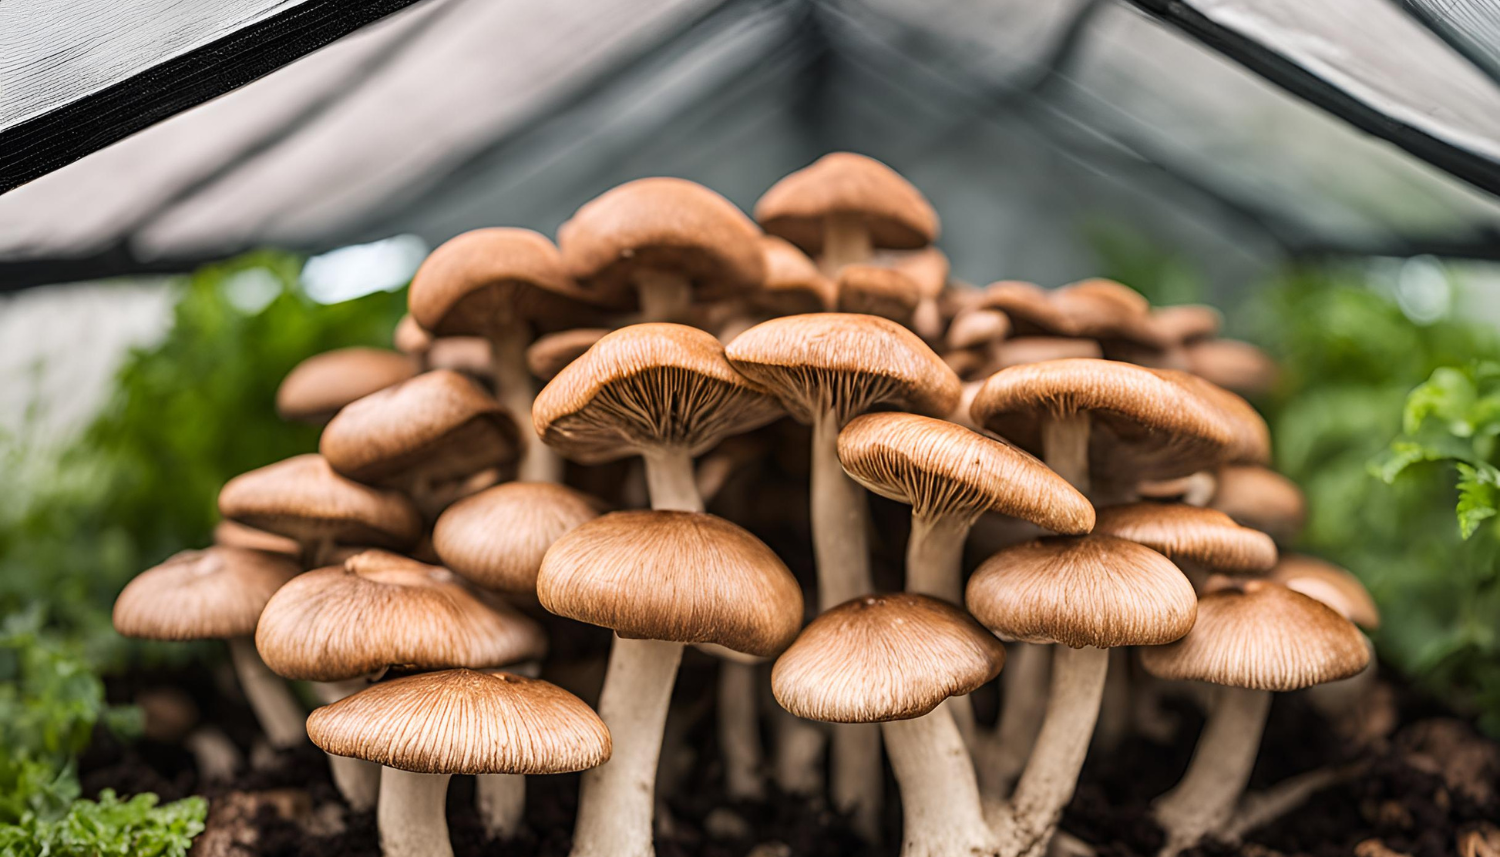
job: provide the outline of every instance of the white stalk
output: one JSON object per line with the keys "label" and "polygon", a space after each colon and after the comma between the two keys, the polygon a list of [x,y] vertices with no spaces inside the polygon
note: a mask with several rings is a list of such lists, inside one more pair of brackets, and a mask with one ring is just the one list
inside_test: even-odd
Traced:
{"label": "white stalk", "polygon": [[518,833],[523,819],[526,799],[526,776],[515,774],[481,774],[476,777],[476,806],[486,832],[491,839],[510,840]]}
{"label": "white stalk", "polygon": [[839,271],[844,265],[862,263],[868,260],[873,253],[872,239],[862,219],[856,215],[830,214],[824,218],[824,246],[819,261],[824,274],[835,279]]}
{"label": "white stalk", "polygon": [[1047,690],[1051,671],[1052,646],[1027,643],[1013,643],[1008,646],[1008,658],[1001,679],[1003,692],[1000,713],[995,732],[993,764],[981,764],[979,772],[982,794],[988,799],[1003,799],[1009,795],[1011,787],[1020,775],[1030,755],[1046,715]]}
{"label": "white stalk", "polygon": [[[338,790],[352,810],[363,812],[375,808],[381,788],[381,766],[375,762],[328,754],[332,778]],[[323,704],[331,704],[363,689],[369,685],[362,678],[338,682],[312,682],[312,688]]]}
{"label": "white stalk", "polygon": [[228,640],[233,665],[240,685],[272,747],[280,750],[307,742],[305,726],[306,714],[301,705],[294,697],[285,681],[270,671],[259,656],[251,637],[236,637]]}
{"label": "white stalk", "polygon": [[561,483],[563,475],[563,461],[555,451],[542,442],[535,432],[532,421],[532,409],[536,392],[535,382],[526,364],[525,352],[530,340],[529,332],[523,324],[508,324],[500,327],[491,337],[491,369],[497,397],[515,421],[523,448],[518,475],[520,481]]}
{"label": "white stalk", "polygon": [[1081,493],[1088,496],[1091,490],[1088,455],[1092,421],[1086,412],[1044,418],[1042,422],[1042,443],[1045,463]]}
{"label": "white stalk", "polygon": [[686,318],[692,300],[691,285],[687,278],[678,273],[654,269],[644,269],[636,271],[634,278],[639,300],[641,322],[681,322]]}
{"label": "white stalk", "polygon": [[[908,591],[943,599],[954,605],[963,606],[963,590],[962,564],[965,542],[973,521],[965,517],[952,515],[918,515],[914,513],[911,520],[911,531],[907,547],[906,587]],[[967,694],[946,699],[941,706],[949,711],[968,747],[975,747],[977,733],[971,700]]]}
{"label": "white stalk", "polygon": [[724,762],[726,791],[729,797],[736,800],[755,800],[764,797],[764,782],[762,777],[763,757],[759,727],[757,699],[757,667],[753,664],[722,658],[718,680],[718,737]]}
{"label": "white stalk", "polygon": [[452,857],[453,853],[445,815],[446,794],[450,775],[414,773],[386,767],[379,769],[381,778],[381,795],[377,815],[382,857]]}
{"label": "white stalk", "polygon": [[1167,843],[1161,854],[1170,856],[1195,843],[1230,818],[1247,784],[1256,759],[1271,699],[1270,691],[1223,687],[1220,692],[1197,744],[1187,771],[1179,783],[1153,803],[1153,815],[1167,834]]}
{"label": "white stalk", "polygon": [[684,449],[661,447],[643,453],[649,495],[652,509],[697,512],[704,512],[704,504],[697,487],[692,458]]}
{"label": "white stalk", "polygon": [[885,722],[881,726],[892,765],[900,787],[903,817],[901,857],[978,857],[998,854],[998,840],[984,820],[974,770],[964,742],[952,719],[942,707],[917,719]]}

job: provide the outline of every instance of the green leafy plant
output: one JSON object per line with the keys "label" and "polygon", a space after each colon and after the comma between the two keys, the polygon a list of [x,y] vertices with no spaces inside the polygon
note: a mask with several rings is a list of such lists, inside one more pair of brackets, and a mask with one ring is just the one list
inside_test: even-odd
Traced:
{"label": "green leafy plant", "polygon": [[108,789],[101,792],[98,801],[80,800],[73,802],[61,817],[49,821],[31,814],[15,825],[0,825],[0,857],[185,857],[192,845],[193,838],[203,831],[207,807],[205,800],[195,796],[161,806],[154,794],[143,794],[123,801]]}

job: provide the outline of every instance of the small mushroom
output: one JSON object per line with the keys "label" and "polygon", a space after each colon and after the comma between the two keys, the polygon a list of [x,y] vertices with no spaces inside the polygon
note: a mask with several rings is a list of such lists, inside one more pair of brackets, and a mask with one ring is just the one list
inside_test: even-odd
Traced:
{"label": "small mushroom", "polygon": [[1275,362],[1259,348],[1248,343],[1226,339],[1211,339],[1185,347],[1187,370],[1217,385],[1247,396],[1261,396],[1274,389],[1279,379],[1279,370]]}
{"label": "small mushroom", "polygon": [[1000,344],[994,369],[997,370],[1026,364],[1073,358],[1090,358],[1097,359],[1103,356],[1101,348],[1096,341],[1089,339],[1043,336],[1011,338]]}
{"label": "small mushroom", "polygon": [[417,371],[413,360],[400,353],[376,348],[353,347],[333,350],[312,356],[299,363],[283,380],[276,393],[277,412],[284,420],[323,425],[346,405],[370,394],[413,377]]}
{"label": "small mushroom", "polygon": [[916,283],[899,271],[874,265],[857,263],[847,265],[840,269],[837,276],[838,310],[845,313],[861,313],[885,318],[910,328],[922,297]]}
{"label": "small mushroom", "polygon": [[[1303,555],[1287,555],[1282,558],[1267,578],[1314,599],[1330,607],[1364,631],[1376,629],[1380,624],[1380,614],[1374,599],[1358,578],[1348,571],[1325,561]],[[1369,698],[1376,676],[1374,643],[1365,635],[1365,641],[1371,660],[1365,670],[1350,678],[1318,685],[1309,689],[1309,701],[1327,716],[1336,720],[1358,710]]]}
{"label": "small mushroom", "polygon": [[1275,544],[1265,533],[1239,525],[1220,511],[1184,505],[1141,502],[1105,507],[1099,510],[1094,532],[1139,542],[1166,556],[1179,566],[1201,592],[1209,574],[1264,575],[1278,562]]}
{"label": "small mushroom", "polygon": [[952,365],[961,355],[966,358],[967,372],[961,371],[960,376],[967,377],[992,372],[997,366],[1003,343],[1010,332],[1010,320],[1004,313],[997,310],[984,308],[971,308],[959,312],[953,319],[946,332],[944,342],[946,350],[945,359]]}
{"label": "small mushroom", "polygon": [[550,381],[561,371],[584,353],[610,330],[603,328],[576,328],[541,336],[527,349],[526,356],[527,365],[531,373],[544,381]]}
{"label": "small mushroom", "polygon": [[1212,508],[1222,511],[1241,524],[1268,533],[1280,543],[1289,545],[1300,534],[1306,518],[1306,502],[1300,488],[1288,478],[1267,468],[1253,465],[1227,465],[1216,471],[1216,487],[1208,504]]}
{"label": "small mushroom", "polygon": [[749,295],[751,303],[757,309],[774,317],[832,311],[837,304],[839,290],[834,280],[824,275],[802,251],[784,239],[771,235],[764,235],[760,240],[766,267],[766,276],[761,288]]}
{"label": "small mushroom", "polygon": [[917,287],[919,302],[912,315],[911,326],[926,342],[938,342],[942,337],[945,319],[939,302],[949,285],[950,267],[948,257],[936,247],[930,246],[911,251],[893,250],[877,251],[872,258],[874,264],[893,269],[911,280]]}
{"label": "small mushroom", "polygon": [[215,545],[227,547],[247,549],[299,558],[302,553],[302,546],[293,539],[247,526],[231,520],[221,520],[214,527],[212,538]]}
{"label": "small mushroom", "polygon": [[496,486],[454,503],[438,518],[433,531],[433,547],[446,566],[482,588],[535,598],[537,576],[545,553],[559,537],[602,513],[602,503],[567,486],[545,483],[513,482]]}
{"label": "small mushroom", "polygon": [[1138,335],[1149,314],[1149,304],[1137,293],[1117,283],[1105,280],[1089,280],[1049,291],[1024,281],[999,281],[986,287],[976,306],[1003,311],[1010,318],[1016,337],[1058,337],[1106,340]]}

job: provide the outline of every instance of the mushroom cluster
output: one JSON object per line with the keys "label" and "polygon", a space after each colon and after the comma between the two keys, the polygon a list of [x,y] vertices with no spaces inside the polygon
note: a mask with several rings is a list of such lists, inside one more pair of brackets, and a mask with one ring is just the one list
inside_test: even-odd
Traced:
{"label": "mushroom cluster", "polygon": [[[885,828],[885,756],[899,786],[905,857],[1039,857],[1047,852],[1090,747],[1106,753],[1119,729],[1152,728],[1153,702],[1174,689],[1210,684],[1208,723],[1185,778],[1153,805],[1171,852],[1232,831],[1273,692],[1338,682],[1325,707],[1356,706],[1372,652],[1358,628],[1379,621],[1368,596],[1347,571],[1277,552],[1302,526],[1301,493],[1271,470],[1267,426],[1243,398],[1275,384],[1274,366],[1250,345],[1218,339],[1219,313],[1201,306],[1153,307],[1123,284],[1094,279],[1053,289],[1007,280],[979,289],[951,280],[934,207],[893,169],[864,156],[838,152],[780,180],[747,215],[710,189],[673,177],[631,181],[583,205],[552,240],[530,229],[481,228],[443,243],[416,272],[393,350],[353,349],[312,357],[286,377],[276,404],[287,419],[324,424],[318,450],[235,477],[221,490],[219,546],[177,556],[132,581],[115,604],[119,632],[158,640],[223,639],[271,747],[311,741],[330,756],[334,780],[352,809],[375,811],[385,855],[451,855],[442,808],[451,775],[476,775],[478,811],[492,837],[508,840],[525,826],[525,776],[583,771],[572,854],[651,857],[658,802],[683,752],[673,699],[682,664],[715,665],[719,771],[730,799],[761,799],[768,786],[832,807],[872,840]],[[1000,677],[1000,718],[980,723],[968,695]],[[307,716],[284,680],[307,682],[324,705]],[[584,624],[609,630],[609,652],[590,647]]]}

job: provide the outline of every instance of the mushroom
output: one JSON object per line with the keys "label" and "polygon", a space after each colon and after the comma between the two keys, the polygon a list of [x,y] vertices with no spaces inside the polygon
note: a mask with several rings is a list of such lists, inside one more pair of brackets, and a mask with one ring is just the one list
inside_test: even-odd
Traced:
{"label": "mushroom", "polygon": [[1296,540],[1305,522],[1307,504],[1299,487],[1288,478],[1267,468],[1253,465],[1227,465],[1216,471],[1216,487],[1208,504],[1212,508],[1222,511],[1241,524],[1268,533],[1280,543],[1288,544]]}
{"label": "mushroom", "polygon": [[276,393],[276,407],[281,419],[318,425],[326,424],[343,407],[356,400],[412,377],[416,372],[415,362],[401,353],[375,348],[353,347],[332,350],[307,358],[294,367],[282,381]]}
{"label": "mushroom", "polygon": [[[1359,579],[1348,571],[1325,561],[1302,555],[1287,555],[1271,570],[1268,579],[1315,599],[1330,607],[1364,631],[1374,630],[1380,626],[1380,613],[1375,601]],[[1366,634],[1365,643],[1370,655],[1370,664],[1361,673],[1348,679],[1321,684],[1309,689],[1309,701],[1327,716],[1335,719],[1356,710],[1367,698],[1375,678],[1375,651],[1373,643]]]}
{"label": "mushroom", "polygon": [[1183,477],[1165,480],[1147,480],[1137,483],[1135,491],[1136,495],[1143,499],[1165,502],[1175,502],[1190,506],[1199,507],[1207,506],[1209,501],[1217,487],[1215,472],[1205,470]]}
{"label": "mushroom", "polygon": [[753,307],[773,317],[831,311],[835,308],[839,295],[839,289],[835,281],[822,273],[813,261],[794,245],[774,235],[764,235],[760,240],[766,271],[765,279],[760,289],[750,293],[749,298]]}
{"label": "mushroom", "polygon": [[127,637],[176,641],[221,639],[227,641],[238,681],[271,745],[279,750],[305,741],[303,710],[284,683],[270,671],[257,654],[252,638],[263,608],[276,591],[299,573],[300,568],[291,560],[263,552],[233,547],[218,546],[199,551],[184,551],[135,577],[120,593],[113,607],[113,624],[117,632]]}
{"label": "mushroom", "polygon": [[497,402],[466,377],[450,370],[434,370],[373,394],[349,405],[325,427],[318,449],[330,466],[340,474],[364,483],[400,490],[410,495],[428,520],[434,519],[447,504],[453,486],[480,472],[492,468],[506,470],[517,460],[521,443],[515,422]]}
{"label": "mushroom", "polygon": [[847,265],[840,269],[837,276],[838,310],[845,313],[860,313],[882,317],[910,328],[921,297],[917,284],[898,271],[873,265],[856,263]]}
{"label": "mushroom", "polygon": [[360,484],[336,474],[321,455],[305,453],[234,477],[221,489],[218,499],[219,512],[226,518],[248,526],[296,540],[303,547],[304,567],[322,566],[338,544],[347,544],[386,547],[398,550],[410,549],[421,538],[422,519],[409,500],[401,494]]}
{"label": "mushroom", "polygon": [[537,433],[547,444],[569,458],[584,464],[596,464],[636,454],[644,457],[652,508],[702,512],[703,504],[694,482],[693,459],[727,435],[749,431],[775,419],[782,412],[774,400],[748,381],[725,359],[724,346],[710,334],[684,325],[653,323],[633,325],[610,333],[557,375],[538,395],[532,418]]}
{"label": "mushroom", "polygon": [[456,669],[410,676],[381,683],[312,712],[306,725],[313,742],[327,753],[383,765],[377,820],[383,857],[453,857],[445,816],[447,786],[451,774],[500,775],[520,782],[523,775],[552,774],[590,769],[609,760],[612,737],[598,716],[578,698],[550,683],[506,673]]}
{"label": "mushroom", "polygon": [[1190,370],[1186,348],[1217,336],[1222,324],[1222,315],[1218,310],[1208,306],[1194,304],[1158,307],[1151,310],[1137,335],[1108,340],[1103,343],[1106,355],[1111,359],[1118,359],[1158,368]]}
{"label": "mushroom", "polygon": [[229,520],[221,520],[214,526],[212,538],[214,544],[220,546],[245,549],[300,558],[302,551],[301,545],[293,539],[260,530]]}
{"label": "mushroom", "polygon": [[975,857],[998,854],[998,841],[984,818],[973,766],[954,720],[942,703],[955,695],[966,694],[997,676],[1005,660],[1004,646],[962,610],[948,602],[912,593],[864,596],[829,610],[809,624],[775,664],[771,681],[777,701],[798,717],[842,723],[880,723],[902,795],[903,820],[902,857]]}
{"label": "mushroom", "polygon": [[1256,409],[1240,396],[1203,378],[1190,373],[1173,370],[1159,370],[1159,374],[1186,387],[1217,409],[1234,436],[1234,447],[1223,463],[1238,464],[1267,465],[1271,458],[1271,444],[1269,427]]}
{"label": "mushroom", "polygon": [[612,302],[637,303],[644,322],[684,321],[694,300],[719,300],[759,289],[766,274],[756,227],[737,207],[712,190],[685,179],[656,177],[627,182],[586,203],[558,230],[559,245],[566,270],[592,293]]}
{"label": "mushroom", "polygon": [[546,554],[537,583],[539,602],[552,613],[614,630],[615,636],[598,708],[615,741],[615,756],[609,763],[584,775],[572,854],[576,857],[652,854],[653,788],[666,714],[684,644],[712,643],[746,654],[769,658],[779,653],[798,633],[802,615],[801,588],[776,555],[748,532],[720,518],[703,513],[675,511],[614,512],[584,524],[561,537]]}
{"label": "mushroom", "polygon": [[1180,504],[1140,502],[1106,507],[1099,510],[1094,532],[1141,543],[1166,556],[1178,565],[1201,592],[1209,574],[1264,575],[1278,562],[1275,544],[1265,533],[1239,525],[1222,512]]}
{"label": "mushroom", "polygon": [[1248,343],[1226,339],[1211,339],[1185,347],[1187,370],[1219,386],[1250,396],[1264,395],[1274,389],[1279,377],[1279,370],[1275,362],[1259,348]]}
{"label": "mushroom", "polygon": [[984,308],[971,308],[960,311],[954,318],[946,331],[944,343],[946,349],[945,358],[951,366],[960,358],[969,371],[959,371],[960,376],[975,375],[992,371],[996,367],[1003,342],[1010,332],[1009,318],[1001,311]]}
{"label": "mushroom", "polygon": [[561,371],[584,353],[610,331],[605,328],[576,328],[540,336],[526,351],[527,365],[531,373],[544,381],[550,381]]}
{"label": "mushroom", "polygon": [[443,564],[476,585],[491,590],[535,598],[536,580],[545,552],[561,536],[603,512],[602,503],[569,487],[551,483],[514,482],[498,485],[454,503],[438,518],[433,531],[433,545]]}
{"label": "mushroom", "polygon": [[993,368],[997,370],[1025,364],[1072,358],[1102,358],[1102,350],[1096,341],[1089,339],[1043,336],[1009,338],[1000,344],[996,362]]}
{"label": "mushroom", "polygon": [[1024,281],[999,281],[985,288],[976,306],[1002,311],[1010,318],[1013,330],[1018,337],[1059,337],[1107,340],[1138,335],[1148,319],[1149,303],[1137,293],[1117,283],[1096,278],[1049,291]]}
{"label": "mushroom", "polygon": [[1179,639],[1192,628],[1198,605],[1190,582],[1168,559],[1144,546],[1108,536],[1048,537],[1003,550],[986,560],[968,581],[966,600],[970,612],[987,627],[1004,638],[1033,643],[1060,643],[1054,659],[1045,719],[1013,796],[1010,811],[1000,829],[1005,854],[1029,857],[1045,854],[1064,807],[1071,799],[1100,708],[1112,647],[1164,644]]}
{"label": "mushroom", "polygon": [[884,250],[876,252],[872,259],[875,264],[892,269],[904,275],[916,285],[919,301],[912,315],[911,326],[926,342],[937,342],[942,338],[945,320],[939,302],[949,283],[950,266],[947,256],[936,247],[929,246],[915,251]]}
{"label": "mushroom", "polygon": [[1189,633],[1176,643],[1143,650],[1142,663],[1150,674],[1169,679],[1202,681],[1223,685],[1182,780],[1153,803],[1153,814],[1168,835],[1162,855],[1170,855],[1192,845],[1229,818],[1248,781],[1258,750],[1272,692],[1292,690],[1352,676],[1365,668],[1370,657],[1363,637],[1352,624],[1322,603],[1280,585],[1262,580],[1247,580],[1207,593],[1199,601],[1197,622]]}

